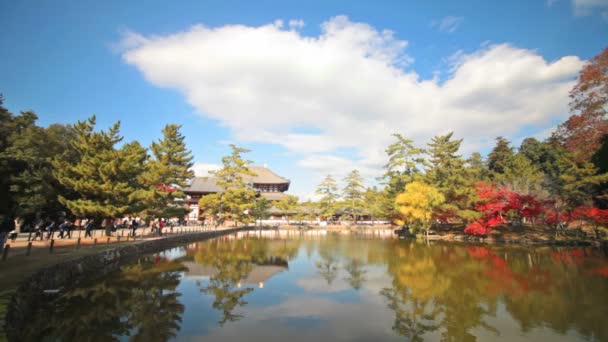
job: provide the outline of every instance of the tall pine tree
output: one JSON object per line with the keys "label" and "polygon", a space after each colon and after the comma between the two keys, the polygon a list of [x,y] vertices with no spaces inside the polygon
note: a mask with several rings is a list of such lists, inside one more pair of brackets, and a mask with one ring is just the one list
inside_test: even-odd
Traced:
{"label": "tall pine tree", "polygon": [[320,214],[324,217],[330,219],[335,213],[335,206],[339,196],[337,195],[338,188],[337,184],[335,180],[331,175],[327,175],[325,178],[318,186],[316,193],[321,196],[319,203]]}
{"label": "tall pine tree", "polygon": [[446,135],[434,137],[428,145],[427,153],[429,154],[428,165],[425,176],[426,183],[439,190],[445,198],[445,202],[438,207],[436,217],[444,221],[452,221],[456,220],[467,221],[476,217],[476,213],[470,209],[475,198],[475,194],[470,177],[467,177],[467,172],[464,166],[464,162],[458,153],[462,140],[452,140],[453,132]]}
{"label": "tall pine tree", "polygon": [[146,151],[138,142],[127,143],[117,150],[114,146],[123,139],[119,134],[120,123],[116,123],[106,131],[94,131],[96,120],[94,116],[85,121],[80,121],[74,126],[75,134],[71,144],[76,153],[76,161],[72,162],[58,158],[54,159],[53,164],[55,170],[54,175],[61,184],[77,194],[77,198],[73,199],[60,195],[59,200],[76,216],[100,219],[117,217],[127,214],[134,213],[141,209],[135,194],[142,186],[140,179],[147,156]]}
{"label": "tall pine tree", "polygon": [[386,152],[389,159],[388,163],[384,166],[385,172],[381,179],[385,185],[385,194],[382,205],[385,217],[395,217],[398,213],[395,208],[395,199],[398,194],[404,191],[406,184],[412,182],[416,176],[420,175],[420,167],[425,163],[423,158],[424,150],[413,145],[413,141],[404,137],[400,134],[396,133],[392,135],[396,138],[396,141],[387,147]]}
{"label": "tall pine tree", "polygon": [[228,219],[232,219],[236,224],[249,220],[249,213],[255,203],[257,194],[247,179],[256,174],[247,167],[252,162],[243,158],[241,154],[249,152],[250,150],[231,144],[231,154],[222,158],[223,167],[216,171],[212,171],[216,178],[217,185],[224,189],[217,193],[204,196],[199,200],[199,206],[206,214],[216,216],[216,224],[221,224]]}
{"label": "tall pine tree", "polygon": [[346,208],[349,212],[354,222],[358,221],[357,220],[358,213],[362,211],[363,207],[364,190],[365,188],[363,183],[364,181],[358,170],[352,170],[344,179],[345,185],[343,191],[342,190],[344,203]]}
{"label": "tall pine tree", "polygon": [[169,124],[162,129],[163,138],[157,142],[152,143],[150,148],[152,155],[146,166],[146,170],[142,176],[146,188],[138,195],[144,207],[144,215],[153,218],[164,217],[180,217],[186,214],[187,210],[180,202],[185,196],[182,190],[195,175],[191,169],[193,164],[191,152],[187,149],[184,136],[180,132],[181,125]]}

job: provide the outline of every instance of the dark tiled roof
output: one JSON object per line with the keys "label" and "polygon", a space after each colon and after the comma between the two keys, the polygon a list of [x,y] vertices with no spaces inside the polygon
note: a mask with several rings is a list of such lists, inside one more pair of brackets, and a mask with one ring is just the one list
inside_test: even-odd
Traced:
{"label": "dark tiled roof", "polygon": [[192,181],[190,185],[183,191],[188,192],[214,193],[222,191],[222,188],[217,185],[214,177],[195,177]]}
{"label": "dark tiled roof", "polygon": [[[247,183],[254,184],[290,184],[289,180],[280,176],[279,176],[267,168],[258,166],[250,166],[249,169],[257,175],[253,176],[246,175],[244,179]],[[216,184],[216,178],[211,176],[207,177],[195,177],[187,188],[184,189],[185,192],[212,193],[220,192],[222,188]]]}

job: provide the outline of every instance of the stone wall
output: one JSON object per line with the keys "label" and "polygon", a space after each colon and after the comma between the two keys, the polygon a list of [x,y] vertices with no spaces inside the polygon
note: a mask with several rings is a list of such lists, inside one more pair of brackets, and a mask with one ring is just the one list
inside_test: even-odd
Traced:
{"label": "stone wall", "polygon": [[119,268],[121,264],[140,255],[157,252],[175,246],[229,234],[243,230],[250,230],[249,226],[227,230],[190,233],[134,243],[105,250],[98,253],[67,261],[41,269],[19,283],[9,305],[5,321],[6,334],[9,341],[19,341],[19,333],[26,324],[28,319],[38,308],[38,304],[47,299],[44,290],[72,287],[85,279],[93,277],[100,277]]}

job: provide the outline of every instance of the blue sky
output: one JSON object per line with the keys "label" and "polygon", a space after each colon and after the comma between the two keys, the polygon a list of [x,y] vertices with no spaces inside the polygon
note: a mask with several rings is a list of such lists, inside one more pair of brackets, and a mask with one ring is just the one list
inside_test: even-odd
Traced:
{"label": "blue sky", "polygon": [[370,182],[381,172],[384,146],[390,143],[390,134],[398,131],[424,145],[432,135],[453,131],[465,140],[463,154],[475,150],[488,151],[495,136],[504,135],[517,142],[525,135],[544,136],[567,116],[567,94],[583,62],[608,45],[608,0],[501,1],[181,1],[175,4],[164,1],[129,2],[119,1],[0,1],[0,57],[0,90],[10,111],[35,110],[44,126],[54,122],[71,123],[96,113],[100,129],[120,119],[125,140],[139,140],[145,145],[158,138],[165,123],[180,123],[200,169],[216,163],[228,152],[227,143],[233,142],[252,149],[249,158],[292,180],[292,193],[306,198],[323,175],[331,172],[339,178],[354,167],[360,169]]}

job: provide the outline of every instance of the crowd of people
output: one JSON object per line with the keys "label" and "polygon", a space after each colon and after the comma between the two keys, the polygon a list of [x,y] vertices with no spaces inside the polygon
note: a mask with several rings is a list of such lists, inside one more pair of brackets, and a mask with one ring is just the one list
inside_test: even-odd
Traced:
{"label": "crowd of people", "polygon": [[136,236],[138,228],[147,226],[150,230],[150,233],[155,233],[162,235],[164,228],[168,228],[171,233],[175,225],[180,225],[181,221],[177,219],[173,219],[159,218],[146,221],[138,217],[130,217],[98,220],[85,218],[83,219],[77,218],[72,220],[64,217],[58,219],[50,218],[42,218],[24,225],[22,220],[18,219],[13,220],[6,216],[0,216],[0,246],[2,249],[7,241],[13,234],[15,238],[20,231],[30,231],[28,241],[37,239],[46,240],[52,239],[56,236],[62,239],[71,238],[73,231],[84,230],[85,234],[84,237],[93,237],[93,231],[97,229],[104,229],[107,237],[111,236],[119,229],[130,229],[130,236]]}

